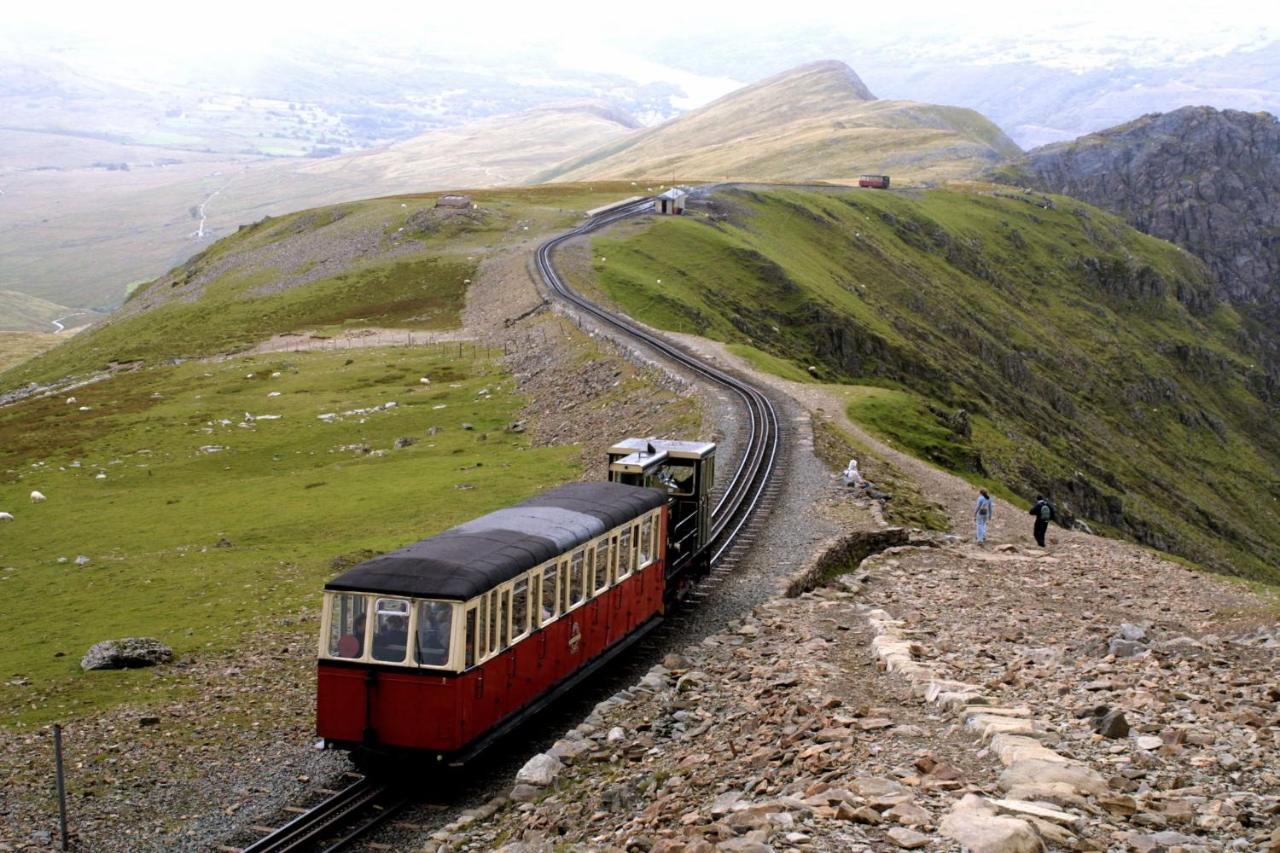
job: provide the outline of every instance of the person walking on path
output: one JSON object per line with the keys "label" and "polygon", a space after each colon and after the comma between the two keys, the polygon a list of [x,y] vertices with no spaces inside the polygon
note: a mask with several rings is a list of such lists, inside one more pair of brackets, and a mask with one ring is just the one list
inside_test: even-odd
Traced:
{"label": "person walking on path", "polygon": [[985,544],[988,523],[993,515],[993,502],[987,490],[981,488],[975,509],[975,522],[976,532],[975,539],[977,544],[981,545]]}
{"label": "person walking on path", "polygon": [[1035,503],[1028,512],[1035,518],[1033,532],[1036,541],[1039,547],[1045,548],[1045,537],[1049,523],[1055,518],[1056,513],[1052,505],[1042,496],[1038,495]]}

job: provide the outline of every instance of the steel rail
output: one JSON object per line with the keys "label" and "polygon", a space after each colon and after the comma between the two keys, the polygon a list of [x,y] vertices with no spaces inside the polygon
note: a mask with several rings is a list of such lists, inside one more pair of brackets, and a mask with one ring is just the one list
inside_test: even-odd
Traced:
{"label": "steel rail", "polygon": [[240,853],[289,853],[302,850],[319,849],[330,851],[340,850],[381,823],[412,800],[411,796],[400,794],[393,796],[389,804],[370,817],[365,819],[331,844],[323,847],[318,846],[332,830],[392,791],[389,785],[367,778],[361,778],[255,842],[243,848]]}
{"label": "steel rail", "polygon": [[539,246],[536,253],[536,266],[545,284],[556,296],[603,324],[642,344],[669,360],[736,395],[746,413],[747,437],[740,461],[729,483],[713,511],[711,538],[713,563],[719,560],[734,542],[757,508],[776,465],[780,447],[780,432],[776,410],[767,396],[752,384],[711,365],[629,320],[602,308],[570,288],[555,268],[553,257],[555,250],[562,244],[652,209],[652,198],[646,198],[594,216],[576,228],[548,240]]}

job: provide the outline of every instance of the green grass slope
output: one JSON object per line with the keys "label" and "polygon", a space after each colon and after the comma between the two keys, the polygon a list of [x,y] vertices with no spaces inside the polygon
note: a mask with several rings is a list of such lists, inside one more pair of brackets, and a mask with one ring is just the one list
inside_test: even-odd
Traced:
{"label": "green grass slope", "polygon": [[1125,226],[1116,217],[1077,202],[975,186],[917,193],[724,190],[715,195],[710,207],[687,217],[654,219],[648,228],[594,241],[594,274],[600,287],[631,314],[655,325],[746,346],[803,369],[813,364],[825,380],[881,387],[852,400],[850,414],[938,465],[982,481],[998,481],[1025,497],[1044,490],[1068,516],[1235,574],[1280,581],[1280,435],[1274,430],[1280,395],[1256,366],[1233,308],[1213,302],[1205,268],[1184,251]]}
{"label": "green grass slope", "polygon": [[744,88],[661,125],[606,144],[540,174],[535,180],[586,180],[604,178],[718,180],[854,182],[860,173],[891,173],[900,183],[972,176],[1022,151],[995,125],[973,110],[912,102],[876,100],[853,71],[841,62],[819,62],[793,69]]}
{"label": "green grass slope", "polygon": [[601,183],[590,186],[544,187],[471,193],[477,208],[464,211],[435,210],[436,194],[393,197],[316,209],[259,221],[222,240],[169,273],[134,290],[128,302],[109,319],[39,357],[0,375],[0,391],[39,381],[91,373],[113,363],[140,362],[148,364],[242,350],[276,334],[310,329],[335,330],[350,326],[394,326],[399,328],[437,330],[458,327],[467,285],[486,252],[528,235],[530,228],[568,225],[591,207],[635,193],[633,186]]}
{"label": "green grass slope", "polygon": [[[573,477],[573,447],[534,449],[526,437],[504,431],[523,403],[497,363],[452,358],[420,347],[233,359],[215,364],[190,363],[127,373],[76,390],[76,404],[57,398],[32,399],[0,409],[0,508],[16,516],[0,530],[0,668],[8,675],[0,688],[0,719],[13,726],[62,719],[129,698],[164,703],[176,688],[167,670],[82,673],[78,664],[83,651],[100,639],[154,635],[184,655],[233,650],[242,636],[269,631],[314,613],[320,586],[336,572],[331,560],[341,555],[390,550]],[[26,497],[33,488],[45,492],[48,501],[34,505]]]}

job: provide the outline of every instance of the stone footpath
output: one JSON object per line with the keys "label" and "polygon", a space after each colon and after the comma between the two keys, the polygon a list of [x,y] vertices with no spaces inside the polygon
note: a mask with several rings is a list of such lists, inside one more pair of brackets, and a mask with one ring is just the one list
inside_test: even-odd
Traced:
{"label": "stone footpath", "polygon": [[639,683],[600,704],[589,717],[522,770],[508,793],[433,834],[425,850],[604,851],[930,850],[987,853],[1048,850],[1280,851],[1280,675],[1276,604],[1226,581],[1193,572],[1133,546],[1091,537],[1074,537],[1050,553],[1014,544],[981,549],[945,536],[930,542],[917,534],[910,545],[889,548],[824,588],[763,604],[752,616],[653,668]]}

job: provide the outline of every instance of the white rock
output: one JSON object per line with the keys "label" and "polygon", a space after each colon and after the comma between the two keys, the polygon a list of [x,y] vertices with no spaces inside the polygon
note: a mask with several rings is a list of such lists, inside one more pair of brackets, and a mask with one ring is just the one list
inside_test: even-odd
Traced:
{"label": "white rock", "polygon": [[558,758],[545,753],[533,756],[519,771],[516,776],[516,782],[545,788],[551,784],[564,768],[563,764]]}
{"label": "white rock", "polygon": [[625,730],[621,727],[616,726],[610,729],[606,737],[606,741],[609,743],[619,743],[626,740],[626,735]]}
{"label": "white rock", "polygon": [[998,815],[994,806],[976,794],[968,794],[959,801],[942,821],[939,828],[940,834],[959,842],[971,853],[1042,853],[1043,844],[1030,824],[1022,819]]}
{"label": "white rock", "polygon": [[1083,825],[1083,818],[1073,814],[1034,803],[1015,799],[1000,799],[991,802],[1001,811],[1023,817],[1033,817],[1077,829]]}

